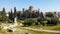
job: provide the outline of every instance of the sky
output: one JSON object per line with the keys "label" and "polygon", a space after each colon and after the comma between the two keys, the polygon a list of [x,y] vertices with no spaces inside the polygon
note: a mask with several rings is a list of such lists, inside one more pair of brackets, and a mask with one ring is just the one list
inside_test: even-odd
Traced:
{"label": "sky", "polygon": [[31,7],[32,5],[35,9],[39,9],[38,8],[42,11],[44,12],[49,11],[60,11],[60,0],[0,0],[0,9],[1,11],[3,7],[4,8],[8,11],[10,11],[11,7],[13,9],[15,6],[17,10],[22,10],[20,9],[24,8],[28,9],[30,5]]}

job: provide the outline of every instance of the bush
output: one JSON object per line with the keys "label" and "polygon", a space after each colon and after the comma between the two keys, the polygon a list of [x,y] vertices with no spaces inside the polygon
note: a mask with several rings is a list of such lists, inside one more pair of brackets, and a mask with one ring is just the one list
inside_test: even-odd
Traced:
{"label": "bush", "polygon": [[57,25],[57,19],[55,18],[51,18],[51,20],[48,20],[47,25]]}
{"label": "bush", "polygon": [[28,26],[35,25],[36,22],[35,19],[29,18],[31,19],[26,19],[23,24],[24,26]]}
{"label": "bush", "polygon": [[60,20],[57,20],[57,23],[60,24]]}
{"label": "bush", "polygon": [[41,24],[39,25],[43,25],[44,26],[47,22],[47,18],[45,17],[41,17],[36,20]]}
{"label": "bush", "polygon": [[50,12],[47,12],[45,16],[48,17],[54,17],[54,13]]}

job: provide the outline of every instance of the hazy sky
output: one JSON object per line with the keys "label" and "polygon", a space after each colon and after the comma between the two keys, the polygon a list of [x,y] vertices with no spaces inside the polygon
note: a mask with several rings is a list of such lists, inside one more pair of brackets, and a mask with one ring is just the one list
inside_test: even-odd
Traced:
{"label": "hazy sky", "polygon": [[42,11],[60,11],[60,0],[0,0],[0,9],[1,11],[3,7],[5,7],[7,11],[8,9],[10,12],[11,7],[13,9],[15,7],[18,9],[16,10],[21,10],[23,8],[27,8],[32,5],[32,7],[33,5],[35,9],[41,8],[39,9]]}

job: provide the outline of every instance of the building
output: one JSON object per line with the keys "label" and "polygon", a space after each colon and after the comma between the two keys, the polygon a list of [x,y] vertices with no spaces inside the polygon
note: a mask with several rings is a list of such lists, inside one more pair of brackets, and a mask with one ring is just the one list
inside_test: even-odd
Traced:
{"label": "building", "polygon": [[35,12],[34,7],[32,6],[29,7],[29,12],[31,12],[31,13]]}

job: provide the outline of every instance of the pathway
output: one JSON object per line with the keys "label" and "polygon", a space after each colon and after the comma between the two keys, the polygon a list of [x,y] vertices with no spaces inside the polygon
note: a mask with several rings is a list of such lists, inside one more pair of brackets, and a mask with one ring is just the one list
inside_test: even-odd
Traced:
{"label": "pathway", "polygon": [[39,29],[33,28],[25,27],[21,27],[29,30],[38,31],[46,32],[55,33],[60,33],[60,31],[50,30]]}

